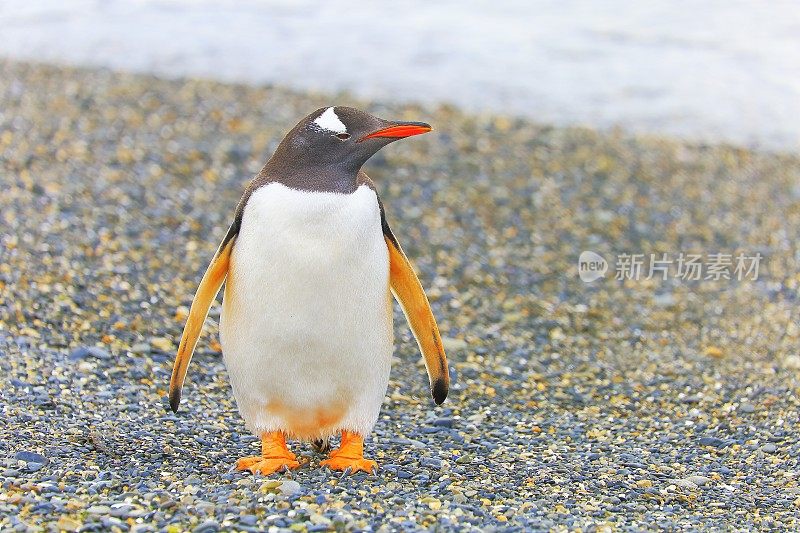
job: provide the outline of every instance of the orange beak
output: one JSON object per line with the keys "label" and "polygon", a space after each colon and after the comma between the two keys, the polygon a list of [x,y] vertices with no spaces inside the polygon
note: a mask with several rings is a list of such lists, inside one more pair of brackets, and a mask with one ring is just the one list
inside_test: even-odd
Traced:
{"label": "orange beak", "polygon": [[359,139],[359,142],[372,138],[403,138],[426,133],[432,130],[431,126],[429,124],[421,122],[404,122],[387,127],[368,134]]}

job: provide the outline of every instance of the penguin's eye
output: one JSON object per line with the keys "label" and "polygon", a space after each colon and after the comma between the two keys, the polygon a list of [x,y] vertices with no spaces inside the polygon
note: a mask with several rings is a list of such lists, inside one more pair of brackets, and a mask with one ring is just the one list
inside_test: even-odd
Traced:
{"label": "penguin's eye", "polygon": [[335,135],[335,137],[343,141],[349,140],[348,139],[352,136],[348,133],[339,133]]}

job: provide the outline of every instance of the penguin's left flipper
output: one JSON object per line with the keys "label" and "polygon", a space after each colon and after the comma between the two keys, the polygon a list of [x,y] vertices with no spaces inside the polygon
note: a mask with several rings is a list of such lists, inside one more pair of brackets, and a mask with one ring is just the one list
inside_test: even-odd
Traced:
{"label": "penguin's left flipper", "polygon": [[390,286],[393,294],[401,306],[412,331],[417,341],[425,362],[429,377],[432,397],[437,405],[443,403],[449,391],[449,374],[447,361],[438,327],[425,292],[410,262],[403,251],[384,218],[383,223],[383,231],[389,254],[390,264]]}
{"label": "penguin's left flipper", "polygon": [[188,367],[210,308],[215,298],[227,276],[230,262],[230,257],[238,230],[237,224],[233,224],[220,245],[202,279],[193,300],[183,332],[174,364],[170,382],[169,394],[170,406],[173,411],[177,412],[181,397],[181,390],[187,373]]}

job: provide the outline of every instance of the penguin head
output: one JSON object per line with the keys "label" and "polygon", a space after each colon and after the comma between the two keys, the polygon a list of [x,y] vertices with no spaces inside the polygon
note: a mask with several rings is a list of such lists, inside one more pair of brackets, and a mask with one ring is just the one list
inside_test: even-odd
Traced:
{"label": "penguin head", "polygon": [[333,106],[316,110],[302,120],[291,130],[280,144],[273,157],[280,160],[285,171],[317,171],[324,168],[333,175],[345,173],[355,175],[366,161],[380,149],[395,140],[432,131],[430,125],[422,122],[392,121],[382,119],[355,108],[343,106]]}

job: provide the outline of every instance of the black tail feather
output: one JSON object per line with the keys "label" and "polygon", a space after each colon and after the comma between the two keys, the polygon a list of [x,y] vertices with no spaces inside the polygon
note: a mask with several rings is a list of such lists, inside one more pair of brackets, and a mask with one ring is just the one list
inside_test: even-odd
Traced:
{"label": "black tail feather", "polygon": [[331,449],[330,442],[330,438],[325,438],[323,439],[316,439],[311,442],[312,448],[318,453],[326,453]]}

